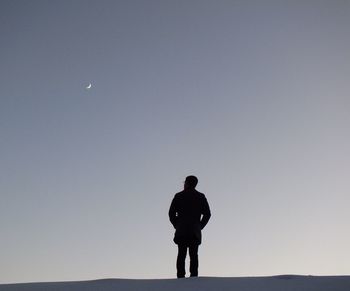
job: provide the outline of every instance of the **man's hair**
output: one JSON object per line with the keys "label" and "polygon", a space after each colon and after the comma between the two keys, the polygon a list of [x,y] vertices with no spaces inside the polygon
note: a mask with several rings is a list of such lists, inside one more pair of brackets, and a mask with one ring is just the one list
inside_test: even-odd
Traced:
{"label": "man's hair", "polygon": [[195,188],[198,183],[198,178],[196,176],[190,175],[191,176],[187,176],[185,180],[186,185],[187,185],[191,188]]}

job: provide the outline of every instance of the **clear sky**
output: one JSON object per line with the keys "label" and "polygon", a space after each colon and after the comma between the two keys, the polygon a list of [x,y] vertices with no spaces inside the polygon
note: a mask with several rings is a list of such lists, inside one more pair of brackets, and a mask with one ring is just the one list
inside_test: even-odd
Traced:
{"label": "clear sky", "polygon": [[[246,276],[287,274],[350,274],[350,178],[350,1],[341,0],[259,1],[212,0],[36,1],[0,0],[0,11],[0,282],[78,280],[110,277],[131,278],[175,278],[176,245],[172,242],[173,232],[167,213],[173,195],[182,189],[185,176],[193,173],[199,177],[198,190],[206,194],[212,210],[212,218],[203,234],[203,243],[200,249],[200,276]],[[90,91],[84,88],[91,82]]]}

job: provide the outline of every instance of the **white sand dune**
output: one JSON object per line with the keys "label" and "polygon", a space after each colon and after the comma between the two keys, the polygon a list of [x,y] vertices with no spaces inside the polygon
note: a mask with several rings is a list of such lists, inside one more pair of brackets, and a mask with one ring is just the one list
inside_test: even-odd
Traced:
{"label": "white sand dune", "polygon": [[152,291],[222,291],[317,291],[350,291],[350,276],[310,276],[280,275],[282,276],[264,277],[246,277],[228,278],[206,277],[179,279],[156,279],[148,280],[126,279],[104,279],[91,281],[71,282],[33,283],[15,284],[0,284],[0,291],[82,291]]}

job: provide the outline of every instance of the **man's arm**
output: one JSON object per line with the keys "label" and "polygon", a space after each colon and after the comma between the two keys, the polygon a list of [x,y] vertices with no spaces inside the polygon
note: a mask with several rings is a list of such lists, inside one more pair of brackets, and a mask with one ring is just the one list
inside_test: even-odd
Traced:
{"label": "man's arm", "polygon": [[170,221],[174,227],[175,229],[176,227],[177,215],[176,206],[175,196],[172,201],[170,206],[169,213],[168,213]]}
{"label": "man's arm", "polygon": [[202,212],[203,216],[200,222],[201,228],[202,230],[205,227],[209,220],[211,216],[211,213],[209,205],[207,200],[204,196],[203,203],[203,207]]}

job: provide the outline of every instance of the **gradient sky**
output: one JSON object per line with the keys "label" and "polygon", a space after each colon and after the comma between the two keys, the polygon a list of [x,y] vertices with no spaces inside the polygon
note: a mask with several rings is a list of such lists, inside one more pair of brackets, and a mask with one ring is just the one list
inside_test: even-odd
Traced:
{"label": "gradient sky", "polygon": [[[350,1],[341,0],[257,1],[214,0],[36,1],[0,0],[0,7],[0,266],[0,283],[11,282],[77,280],[111,277],[128,278],[175,278],[176,245],[172,242],[173,232],[167,213],[173,195],[182,189],[185,176],[193,173],[199,177],[198,190],[206,194],[212,210],[212,218],[204,232],[200,255],[200,276],[246,276],[288,274],[350,274],[350,178]],[[91,82],[90,91],[84,88]]]}

